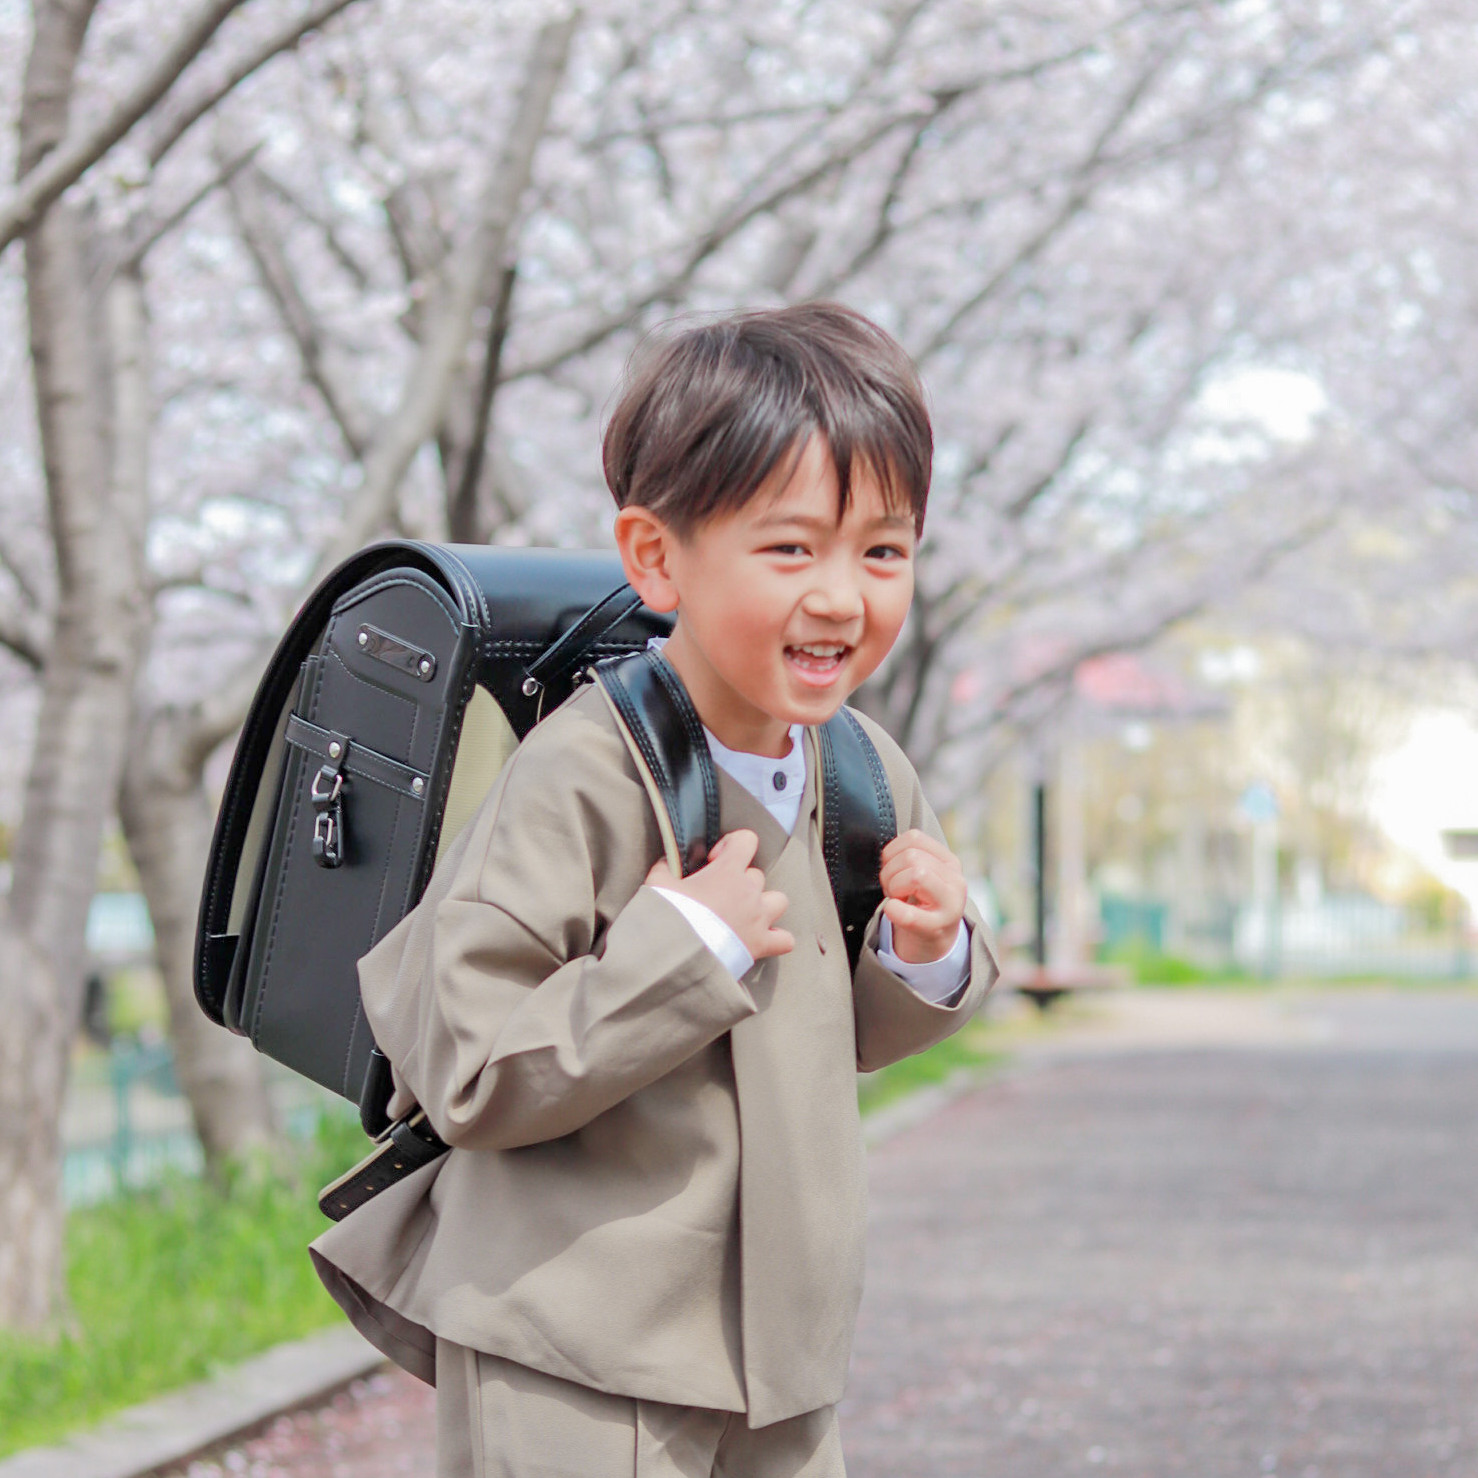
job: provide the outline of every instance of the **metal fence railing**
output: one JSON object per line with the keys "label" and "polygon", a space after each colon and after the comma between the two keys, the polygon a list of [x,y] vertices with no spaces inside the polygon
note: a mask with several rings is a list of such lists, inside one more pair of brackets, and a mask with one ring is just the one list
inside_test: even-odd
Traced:
{"label": "metal fence railing", "polygon": [[1478,955],[1471,926],[1464,918],[1433,919],[1419,910],[1362,895],[1328,895],[1307,903],[1281,897],[1266,906],[1209,899],[1194,909],[1179,910],[1163,899],[1108,897],[1101,899],[1101,939],[1106,955],[1179,956],[1212,970],[1225,969],[1263,978],[1383,978],[1425,980],[1465,980],[1478,976]]}
{"label": "metal fence railing", "polygon": [[[63,1198],[68,1207],[88,1205],[161,1182],[171,1173],[199,1175],[205,1163],[186,1100],[174,1076],[172,1051],[167,1043],[119,1041],[86,1059],[74,1076],[63,1120]],[[324,1112],[342,1106],[328,1094],[274,1064],[266,1063],[269,1090],[278,1124],[297,1137],[310,1137]]]}

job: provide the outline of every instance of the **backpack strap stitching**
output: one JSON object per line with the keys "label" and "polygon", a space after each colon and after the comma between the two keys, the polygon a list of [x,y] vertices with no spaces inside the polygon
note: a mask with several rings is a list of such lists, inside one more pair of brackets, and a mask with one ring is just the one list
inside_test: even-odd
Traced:
{"label": "backpack strap stitching", "polygon": [[658,788],[654,802],[666,815],[674,834],[684,876],[702,867],[718,837],[719,816],[717,775],[700,720],[676,674],[657,653],[646,651],[596,664],[592,672],[610,699]]}
{"label": "backpack strap stitching", "polygon": [[656,651],[648,649],[641,654],[662,684],[698,760],[697,767],[704,793],[704,834],[707,841],[705,852],[709,850],[720,834],[720,806],[717,777],[703,726],[687,692],[671,665]]}
{"label": "backpack strap stitching", "polygon": [[867,924],[884,897],[878,879],[881,849],[896,833],[896,810],[887,776],[877,751],[854,714],[844,707],[817,731],[823,782],[822,833],[824,859],[852,969],[857,969]]}
{"label": "backpack strap stitching", "polygon": [[839,713],[854,732],[868,765],[872,778],[883,829],[886,834],[886,840],[891,840],[897,833],[896,809],[886,772],[876,748],[867,735],[856,715],[849,708],[843,707]]}

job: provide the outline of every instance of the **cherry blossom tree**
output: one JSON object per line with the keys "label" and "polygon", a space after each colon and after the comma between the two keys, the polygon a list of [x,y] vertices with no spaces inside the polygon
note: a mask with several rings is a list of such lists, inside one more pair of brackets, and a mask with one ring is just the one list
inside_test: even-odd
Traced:
{"label": "cherry blossom tree", "polygon": [[[1401,622],[1361,606],[1341,575],[1356,567],[1402,610],[1411,642],[1433,639],[1466,552],[1471,371],[1464,350],[1471,271],[1457,171],[1471,50],[1455,1],[1243,0],[890,0],[712,7],[695,0],[604,1],[577,18],[513,0],[207,0],[183,18],[149,0],[38,0],[31,27],[0,4],[5,50],[16,185],[0,199],[0,310],[1,451],[9,474],[0,544],[0,682],[35,713],[0,960],[0,1324],[48,1318],[56,1287],[56,1132],[101,823],[116,801],[155,919],[181,1077],[211,1155],[236,1154],[271,1131],[257,1073],[190,1002],[189,945],[212,804],[209,768],[239,723],[266,652],[307,588],[340,554],[381,533],[538,543],[602,542],[610,516],[597,459],[600,415],[636,339],[671,315],[833,295],[877,317],[918,357],[933,399],[940,455],[915,612],[896,657],[861,698],[908,746],[942,801],[964,793],[1024,729],[1047,722],[1085,656],[1149,642],[1181,618],[1229,603],[1331,638],[1376,625],[1394,649]],[[1292,437],[1217,406],[1216,390],[1271,366],[1321,388],[1327,407]]]}

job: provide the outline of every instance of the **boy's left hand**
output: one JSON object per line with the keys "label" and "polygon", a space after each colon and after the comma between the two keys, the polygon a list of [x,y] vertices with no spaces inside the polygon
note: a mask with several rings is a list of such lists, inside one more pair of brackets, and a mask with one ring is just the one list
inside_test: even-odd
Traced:
{"label": "boy's left hand", "polygon": [[880,882],[885,895],[883,911],[892,924],[894,954],[909,964],[935,962],[948,954],[955,944],[966,899],[966,884],[962,865],[943,843],[915,828],[895,838],[883,848]]}

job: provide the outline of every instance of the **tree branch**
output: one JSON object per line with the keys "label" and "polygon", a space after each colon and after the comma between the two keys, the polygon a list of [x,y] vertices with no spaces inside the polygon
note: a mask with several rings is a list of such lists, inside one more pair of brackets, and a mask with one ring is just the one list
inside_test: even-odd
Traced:
{"label": "tree branch", "polygon": [[264,145],[259,142],[219,166],[215,173],[179,206],[163,218],[156,219],[145,213],[134,220],[122,256],[112,269],[119,271],[137,270],[147,253],[166,235],[178,226],[206,199],[218,189],[230,183],[240,171],[253,162]]}
{"label": "tree branch", "polygon": [[119,141],[156,105],[192,61],[199,55],[225,20],[245,0],[206,0],[136,86],[111,112],[78,137],[63,140],[50,150],[27,172],[0,205],[0,251],[31,226],[43,211]]}
{"label": "tree branch", "polygon": [[451,384],[465,353],[474,308],[488,296],[488,279],[505,261],[507,246],[531,176],[535,153],[546,128],[553,97],[564,72],[578,18],[576,14],[543,26],[536,37],[514,118],[499,159],[485,187],[472,232],[448,265],[441,293],[402,394],[401,403],[367,451],[363,465],[363,481],[346,514],[341,534],[321,559],[318,578],[369,539],[389,516],[398,488],[418,449],[433,433],[444,412]]}
{"label": "tree branch", "polygon": [[261,67],[281,53],[294,47],[307,35],[325,24],[356,0],[320,0],[305,13],[286,24],[237,61],[220,80],[183,104],[175,114],[163,122],[148,145],[147,156],[151,166],[156,166],[195,122],[214,108],[239,85]]}
{"label": "tree branch", "polygon": [[1058,455],[1053,465],[1037,477],[1007,505],[1004,511],[1006,517],[1014,521],[1022,518],[1043,494],[1055,485],[1068,468],[1094,424],[1095,414],[1087,411],[1073,424],[1059,449]]}
{"label": "tree branch", "polygon": [[504,343],[509,329],[516,268],[510,265],[501,273],[488,331],[471,426],[456,487],[452,491],[448,509],[449,535],[454,542],[480,542],[486,535],[479,512],[477,495],[485,462],[486,443]]}
{"label": "tree branch", "polygon": [[[498,162],[484,190],[474,230],[454,261],[453,271],[404,389],[400,406],[366,454],[362,486],[345,519],[339,538],[324,552],[309,583],[310,587],[391,519],[398,486],[417,450],[433,432],[441,415],[454,372],[465,350],[471,316],[489,274],[502,262],[513,223],[527,187],[537,146],[544,132],[554,94],[564,71],[578,16],[544,26],[538,33],[513,124]],[[193,706],[186,745],[190,760],[198,765],[244,721],[270,648],[265,647],[223,687]]]}
{"label": "tree branch", "polygon": [[344,244],[331,218],[311,207],[273,173],[264,169],[255,176],[261,185],[321,235],[328,250],[360,291],[368,291],[371,283],[371,274]]}
{"label": "tree branch", "polygon": [[260,651],[221,687],[190,707],[189,722],[183,746],[183,761],[197,771],[216,748],[235,733],[245,721],[272,648],[271,643],[265,643]]}
{"label": "tree branch", "polygon": [[43,670],[49,633],[44,630],[42,621],[32,612],[0,609],[0,648],[7,650],[34,673],[38,674]]}
{"label": "tree branch", "polygon": [[1072,184],[1058,209],[967,299],[954,310],[917,353],[918,360],[926,360],[950,344],[958,327],[993,296],[1016,272],[1040,255],[1064,228],[1082,211],[1091,197],[1111,145],[1138,108],[1171,55],[1169,47],[1157,52],[1125,93],[1095,137],[1090,149],[1072,172]]}
{"label": "tree branch", "polygon": [[27,568],[25,561],[13,554],[0,532],[0,565],[14,582],[20,592],[27,607],[37,612],[45,611],[48,603],[42,588],[33,577],[33,571]]}
{"label": "tree branch", "polygon": [[874,223],[866,241],[854,252],[846,264],[833,270],[816,286],[814,296],[833,297],[842,285],[877,257],[897,228],[897,208],[901,201],[904,186],[930,129],[944,112],[961,94],[953,93],[942,96],[933,115],[916,124],[890,175],[885,191],[874,216]]}
{"label": "tree branch", "polygon": [[352,457],[362,461],[368,446],[368,437],[360,428],[360,418],[326,363],[324,339],[316,316],[298,282],[281,243],[270,226],[255,194],[255,170],[244,179],[227,179],[228,196],[239,233],[283,325],[297,347],[305,376],[318,392]]}
{"label": "tree branch", "polygon": [[593,325],[563,345],[532,360],[512,366],[503,378],[510,380],[545,375],[594,348],[633,322],[644,309],[679,294],[706,260],[751,221],[771,211],[786,200],[809,189],[848,164],[893,130],[933,115],[933,108],[892,115],[878,122],[804,171],[745,201],[744,197],[769,175],[768,166],[760,171],[755,179],[697,240],[680,266],[643,293],[598,319]]}

